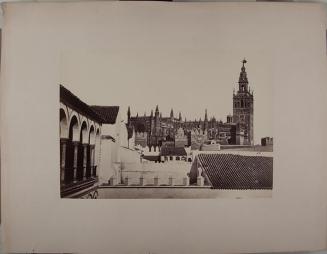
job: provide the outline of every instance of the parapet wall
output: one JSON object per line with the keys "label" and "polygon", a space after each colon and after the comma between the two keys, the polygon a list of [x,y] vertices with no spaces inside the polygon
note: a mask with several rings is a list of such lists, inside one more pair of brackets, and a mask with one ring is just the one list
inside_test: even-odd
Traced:
{"label": "parapet wall", "polygon": [[159,199],[157,198],[166,199],[172,198],[187,199],[199,199],[232,198],[236,199],[253,198],[272,198],[272,190],[223,190],[211,189],[208,187],[199,187],[195,186],[183,187],[137,187],[130,186],[126,187],[108,186],[102,186],[97,189],[99,194],[98,198],[108,199],[112,198],[113,199],[121,198],[122,199],[142,199],[146,198]]}

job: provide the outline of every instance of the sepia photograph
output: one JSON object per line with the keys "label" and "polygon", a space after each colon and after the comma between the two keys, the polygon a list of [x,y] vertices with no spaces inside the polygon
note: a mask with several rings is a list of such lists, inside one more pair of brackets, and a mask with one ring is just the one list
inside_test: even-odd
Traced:
{"label": "sepia photograph", "polygon": [[[177,55],[170,55],[156,63],[159,67],[152,67],[151,54],[135,68],[135,55],[122,54],[122,59],[117,59],[125,69],[115,66],[109,53],[75,53],[62,56],[63,61],[62,82],[59,86],[60,92],[60,189],[62,198],[112,199],[121,198],[210,198],[229,197],[233,198],[256,197],[271,197],[273,185],[273,140],[271,122],[269,111],[271,99],[264,98],[271,95],[268,88],[262,95],[256,92],[260,78],[254,78],[258,73],[257,64],[246,58],[231,61],[224,67],[233,66],[225,75],[219,72],[219,65],[223,66],[222,58],[210,70],[204,71],[200,69],[193,73],[185,70],[199,67],[188,64],[189,56]],[[178,68],[160,66],[166,60],[172,61],[175,57]],[[202,79],[201,83],[194,85],[186,80],[193,80],[194,83]],[[164,72],[166,81],[161,79],[160,69]],[[116,79],[121,79],[121,85],[113,85]],[[201,62],[206,63],[206,54],[203,53]],[[267,112],[255,108],[262,109],[268,108]],[[124,78],[124,72],[130,78]],[[209,83],[204,83],[212,77]],[[209,58],[208,63],[213,61]],[[88,79],[91,85],[87,84]]]}

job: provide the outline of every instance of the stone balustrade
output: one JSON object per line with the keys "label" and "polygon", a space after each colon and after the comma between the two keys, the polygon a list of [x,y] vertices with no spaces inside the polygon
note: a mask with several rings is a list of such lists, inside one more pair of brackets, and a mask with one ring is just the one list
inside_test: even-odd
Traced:
{"label": "stone balustrade", "polygon": [[[113,176],[109,179],[108,184],[112,186],[190,186],[190,180],[189,176],[179,177],[174,177],[171,175],[167,177],[163,178],[156,175],[151,177],[147,177],[142,175],[140,177],[136,178],[131,177],[127,176],[124,177],[122,183],[120,183],[118,178],[114,176]],[[204,186],[204,179],[201,175],[197,179],[197,186]]]}

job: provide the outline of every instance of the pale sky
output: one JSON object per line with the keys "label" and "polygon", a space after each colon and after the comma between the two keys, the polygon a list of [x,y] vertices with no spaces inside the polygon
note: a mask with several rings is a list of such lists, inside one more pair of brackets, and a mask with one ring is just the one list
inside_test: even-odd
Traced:
{"label": "pale sky", "polygon": [[[269,39],[255,24],[248,24],[241,19],[239,23],[236,19],[229,27],[220,25],[222,17],[213,12],[203,16],[201,20],[195,20],[186,15],[180,23],[175,25],[161,16],[157,17],[147,14],[142,16],[126,18],[119,23],[110,23],[105,29],[99,28],[92,32],[93,40],[101,40],[101,43],[82,43],[84,46],[63,50],[61,54],[61,83],[88,104],[107,105],[120,105],[125,120],[128,105],[130,105],[133,117],[137,113],[142,116],[146,112],[148,116],[151,110],[158,104],[163,116],[168,116],[172,107],[176,117],[180,111],[183,119],[204,119],[204,110],[208,109],[208,116],[226,121],[226,115],[232,112],[232,99],[233,89],[238,87],[238,80],[243,58],[247,59],[246,69],[249,81],[249,85],[254,92],[254,134],[256,143],[260,142],[260,138],[266,136],[273,136],[272,123],[272,103],[273,99],[271,59],[267,44]],[[228,18],[224,17],[225,23]]]}

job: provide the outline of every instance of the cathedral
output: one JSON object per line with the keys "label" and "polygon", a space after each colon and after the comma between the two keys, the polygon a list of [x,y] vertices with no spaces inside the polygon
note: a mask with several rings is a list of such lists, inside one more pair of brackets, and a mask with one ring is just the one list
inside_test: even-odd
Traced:
{"label": "cathedral", "polygon": [[135,131],[135,146],[139,145],[143,147],[147,146],[154,151],[159,150],[164,146],[185,147],[191,147],[191,149],[199,149],[201,145],[208,141],[213,140],[222,145],[254,145],[253,134],[253,91],[250,91],[245,65],[247,61],[243,59],[238,84],[238,91],[233,91],[233,115],[227,115],[225,122],[216,120],[215,117],[208,118],[207,109],[204,113],[204,120],[200,120],[187,121],[186,119],[182,120],[182,116],[180,112],[176,118],[172,108],[169,117],[163,117],[157,104],[155,111],[152,110],[150,115],[138,116],[131,116],[131,109],[128,107],[127,117],[128,121],[127,125],[129,129]]}

